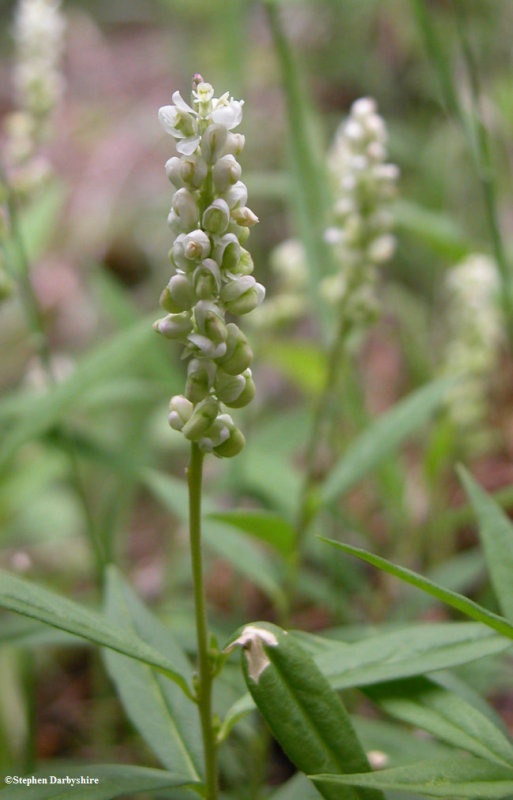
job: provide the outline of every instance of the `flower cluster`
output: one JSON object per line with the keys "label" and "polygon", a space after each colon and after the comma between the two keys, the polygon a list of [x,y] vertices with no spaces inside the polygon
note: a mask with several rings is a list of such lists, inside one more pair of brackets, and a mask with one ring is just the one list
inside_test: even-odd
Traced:
{"label": "flower cluster", "polygon": [[256,215],[247,207],[247,188],[241,180],[241,168],[237,159],[244,146],[244,136],[232,132],[241,122],[243,101],[232,100],[227,93],[215,99],[213,87],[198,76],[194,78],[191,105],[187,104],[178,91],[173,94],[173,104],[159,109],[159,119],[165,131],[174,137],[179,155],[166,162],[166,174],[174,189],[168,223],[174,236],[170,259],[175,271],[160,298],[160,304],[168,314],[154,323],[154,329],[165,337],[182,342],[185,346],[183,357],[189,359],[185,393],[171,398],[168,423],[206,451],[223,458],[236,455],[244,447],[244,437],[222,405],[237,409],[246,405],[254,398],[255,388],[250,368],[253,356],[246,337],[234,322],[226,320],[226,314],[241,315],[251,311],[262,302],[266,291],[252,276],[253,262],[249,253],[243,246],[249,235],[249,228],[258,222]]}
{"label": "flower cluster", "polygon": [[387,134],[384,120],[377,114],[375,101],[370,98],[361,98],[352,105],[348,119],[338,128],[329,158],[329,169],[336,199],[334,210],[334,226],[326,230],[326,239],[332,245],[341,268],[337,274],[324,280],[323,292],[330,301],[344,304],[344,311],[356,324],[370,320],[376,315],[377,303],[374,293],[377,267],[392,257],[395,247],[395,239],[391,233],[393,218],[386,206],[395,193],[399,171],[396,165],[386,163],[387,152],[386,148]]}
{"label": "flower cluster", "polygon": [[13,169],[12,180],[13,186],[22,193],[27,193],[44,181],[51,172],[48,162],[37,150],[47,134],[50,117],[62,93],[63,81],[59,67],[63,49],[65,25],[64,18],[60,10],[60,0],[19,0],[15,16],[14,33],[16,48],[16,63],[14,77],[18,109],[8,116],[6,123],[8,137],[7,146],[7,160]]}
{"label": "flower cluster", "polygon": [[448,411],[451,418],[458,427],[469,430],[477,430],[487,414],[489,378],[497,366],[503,335],[498,298],[499,286],[495,261],[484,255],[474,254],[450,271],[446,280],[447,308],[447,333],[444,359],[445,371],[463,377],[448,395]]}

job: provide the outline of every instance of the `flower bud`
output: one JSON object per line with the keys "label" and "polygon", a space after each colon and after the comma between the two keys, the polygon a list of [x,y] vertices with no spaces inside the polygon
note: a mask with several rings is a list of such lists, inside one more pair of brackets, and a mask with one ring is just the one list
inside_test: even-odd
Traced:
{"label": "flower bud", "polygon": [[199,351],[199,356],[206,358],[211,358],[216,359],[222,357],[226,354],[227,347],[226,342],[222,341],[218,343],[215,342],[207,336],[199,333],[191,333],[187,338],[188,342],[194,347],[189,349],[189,353],[195,352],[194,348]]}
{"label": "flower bud", "polygon": [[187,277],[180,273],[176,273],[170,280],[167,286],[163,291],[160,297],[160,305],[167,311],[175,313],[190,309],[196,299],[194,291]]}
{"label": "flower bud", "polygon": [[240,245],[244,245],[250,235],[250,231],[248,227],[244,227],[239,225],[232,219],[229,226],[228,231],[229,233],[233,233],[236,237]]}
{"label": "flower bud", "polygon": [[240,179],[241,173],[241,167],[233,155],[229,154],[220,158],[215,164],[213,168],[213,178],[216,189],[220,192],[224,192],[231,184],[235,184]]}
{"label": "flower bud", "polygon": [[187,398],[195,404],[204,399],[208,394],[213,383],[214,377],[216,373],[216,365],[208,359],[192,359],[188,367],[185,393]]}
{"label": "flower bud", "polygon": [[236,221],[238,225],[244,226],[249,228],[253,226],[259,222],[259,218],[256,216],[252,210],[245,206],[235,208],[232,212],[232,218]]}
{"label": "flower bud", "polygon": [[196,229],[185,236],[183,242],[184,254],[186,258],[193,260],[201,260],[207,258],[210,252],[211,246],[210,240],[207,234],[200,229]]}
{"label": "flower bud", "polygon": [[221,283],[221,273],[218,265],[213,259],[209,258],[203,260],[200,266],[197,267],[193,274],[193,284],[196,295],[203,300],[208,300],[218,293]]}
{"label": "flower bud", "polygon": [[208,170],[208,166],[203,158],[191,156],[181,160],[180,175],[182,182],[193,189],[198,189],[206,178]]}
{"label": "flower bud", "polygon": [[239,428],[233,424],[231,426],[227,426],[229,430],[229,437],[221,444],[213,448],[213,453],[219,457],[233,457],[242,451],[245,445],[245,438]]}
{"label": "flower bud", "polygon": [[393,255],[395,248],[395,237],[390,234],[385,234],[373,240],[368,248],[368,256],[374,263],[382,263],[388,261]]}
{"label": "flower bud", "polygon": [[230,375],[220,368],[216,372],[214,386],[216,395],[224,404],[229,405],[235,402],[244,390],[246,385],[246,380],[242,374],[234,375]]}
{"label": "flower bud", "polygon": [[265,296],[265,290],[263,286],[255,281],[252,276],[242,276],[226,284],[221,291],[221,299],[230,312],[237,315],[248,313],[258,306],[263,300]]}
{"label": "flower bud", "polygon": [[171,427],[176,430],[181,431],[184,425],[190,418],[193,412],[193,405],[187,398],[182,395],[178,395],[171,398],[169,405],[169,409],[168,422]]}
{"label": "flower bud", "polygon": [[237,266],[240,258],[241,248],[240,244],[237,238],[234,234],[228,233],[219,239],[216,244],[214,250],[214,257],[219,266],[225,271],[231,272],[236,271]]}
{"label": "flower bud", "polygon": [[229,132],[226,141],[223,152],[223,155],[227,154],[231,154],[235,156],[235,157],[239,156],[243,149],[245,144],[245,135],[238,133],[233,133]]}
{"label": "flower bud", "polygon": [[172,208],[179,218],[184,230],[189,230],[197,225],[199,214],[196,202],[192,194],[186,188],[181,188],[174,195],[172,203]]}
{"label": "flower bud", "polygon": [[168,179],[173,185],[177,189],[181,188],[184,184],[181,174],[181,159],[175,156],[166,161],[165,168],[166,175]]}
{"label": "flower bud", "polygon": [[250,369],[246,369],[243,373],[235,376],[231,376],[227,374],[220,368],[217,373],[215,383],[216,393],[220,400],[228,406],[232,408],[240,408],[249,404],[253,399],[255,395],[255,386]]}
{"label": "flower bud", "polygon": [[223,151],[227,137],[227,130],[223,125],[217,124],[211,124],[205,131],[202,137],[201,146],[202,155],[206,162],[210,164],[215,163]]}
{"label": "flower bud", "polygon": [[229,414],[220,414],[217,417],[212,426],[207,430],[205,435],[198,442],[200,449],[205,452],[212,452],[213,448],[220,445],[230,437],[230,429],[233,425],[233,421]]}
{"label": "flower bud", "polygon": [[202,221],[203,228],[210,233],[215,234],[222,235],[226,230],[230,221],[230,210],[226,202],[222,199],[218,198],[209,206],[207,208],[203,214]]}
{"label": "flower bud", "polygon": [[243,373],[251,364],[253,357],[252,351],[248,343],[247,339],[235,323],[228,323],[227,330],[226,352],[221,356],[215,359],[225,372],[231,375],[237,375]]}
{"label": "flower bud", "polygon": [[245,249],[241,247],[241,253],[239,261],[237,267],[237,273],[243,275],[249,275],[253,272],[254,268],[254,263],[250,253]]}
{"label": "flower bud", "polygon": [[222,317],[222,313],[218,307],[212,303],[202,300],[195,305],[194,312],[196,323],[200,332],[209,338],[212,342],[217,343],[226,341],[228,333],[226,325]]}
{"label": "flower bud", "polygon": [[155,331],[170,339],[179,339],[184,337],[191,331],[193,326],[189,312],[184,312],[177,314],[169,314],[165,317],[158,320],[153,323],[153,327]]}
{"label": "flower bud", "polygon": [[210,428],[217,416],[218,410],[218,401],[212,397],[207,397],[197,405],[191,417],[184,426],[182,430],[185,437],[192,441],[196,441],[201,438],[206,431]]}
{"label": "flower bud", "polygon": [[239,180],[234,185],[229,187],[223,193],[223,198],[231,209],[240,206],[244,206],[247,202],[248,196],[247,187],[243,182]]}
{"label": "flower bud", "polygon": [[176,237],[184,231],[183,226],[180,218],[171,208],[171,210],[167,218],[167,223],[173,235]]}

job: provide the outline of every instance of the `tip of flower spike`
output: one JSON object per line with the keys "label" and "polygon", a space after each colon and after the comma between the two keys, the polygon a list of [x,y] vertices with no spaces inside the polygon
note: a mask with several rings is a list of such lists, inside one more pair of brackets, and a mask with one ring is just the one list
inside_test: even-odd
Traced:
{"label": "tip of flower spike", "polygon": [[192,78],[192,85],[193,89],[196,89],[198,85],[199,84],[204,82],[204,80],[201,74],[199,73],[195,73]]}

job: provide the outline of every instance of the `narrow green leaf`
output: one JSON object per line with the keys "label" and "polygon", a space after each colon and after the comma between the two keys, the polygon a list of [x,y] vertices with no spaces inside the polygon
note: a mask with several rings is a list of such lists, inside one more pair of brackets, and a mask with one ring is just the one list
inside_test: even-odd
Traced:
{"label": "narrow green leaf", "polygon": [[394,216],[397,230],[413,234],[415,238],[424,242],[436,253],[455,262],[462,259],[475,248],[475,244],[466,237],[464,232],[453,219],[444,213],[425,208],[412,202],[404,201],[399,201],[394,204]]}
{"label": "narrow green leaf", "polygon": [[[355,772],[370,769],[365,753],[355,733],[349,717],[340,699],[309,656],[291,636],[274,625],[258,622],[244,628],[240,636],[234,643],[243,646],[241,657],[245,681],[256,704],[285,753],[301,772],[310,773],[328,769],[337,773]],[[341,791],[328,786],[320,788],[321,794],[328,800],[355,800],[359,797],[369,800],[381,800],[382,794],[373,792]]]}
{"label": "narrow green leaf", "polygon": [[130,634],[113,625],[102,615],[25,579],[14,576],[4,571],[0,571],[0,607],[40,621],[54,627],[114,650],[155,668],[163,672],[175,681],[187,694],[191,695],[191,690],[185,678],[177,671],[176,667],[166,656],[147,644],[134,634]]}
{"label": "narrow green leaf", "polygon": [[452,746],[468,751],[474,755],[513,768],[513,744],[501,730],[487,717],[472,705],[458,695],[448,691],[427,678],[419,677],[404,681],[396,681],[366,688],[365,693],[385,712],[409,724],[426,731]]}
{"label": "narrow green leaf", "polygon": [[[137,662],[113,651],[104,651],[109,673],[129,718],[164,766],[195,781],[199,781],[202,769],[201,734],[196,707],[177,685],[148,666]],[[128,633],[137,635],[151,646],[160,651],[172,663],[176,665],[190,683],[192,676],[192,670],[184,654],[174,640],[170,631],[148,611],[115,568],[110,566],[107,577],[106,602],[106,613],[114,624]]]}
{"label": "narrow green leaf", "polygon": [[504,512],[491,496],[482,489],[464,468],[460,467],[458,471],[466,493],[470,500],[473,507],[479,523],[480,536],[492,582],[501,610],[507,618],[513,621],[513,524]]}
{"label": "narrow green leaf", "polygon": [[245,511],[234,510],[225,512],[218,512],[208,515],[209,519],[232,526],[239,530],[267,543],[284,556],[289,556],[294,550],[296,538],[296,531],[289,521],[280,514],[266,511]]}
{"label": "narrow green leaf", "polygon": [[450,758],[419,762],[415,764],[356,775],[310,775],[320,792],[325,787],[335,788],[350,785],[387,790],[395,790],[409,792],[419,792],[428,797],[451,798],[474,798],[481,800],[488,798],[505,798],[513,793],[513,768],[501,767],[494,763],[473,757],[455,755]]}
{"label": "narrow green leaf", "polygon": [[[143,792],[162,791],[193,784],[188,777],[165,771],[122,764],[87,764],[71,767],[63,767],[54,764],[46,770],[34,773],[33,777],[48,780],[48,784],[30,785],[22,784],[9,786],[0,791],[0,800],[24,800],[28,797],[35,800],[59,800],[64,797],[70,800],[109,800],[120,797],[135,796]],[[51,776],[56,779],[88,777],[100,779],[98,784],[78,785],[51,783]]]}
{"label": "narrow green leaf", "polygon": [[322,487],[322,500],[326,505],[345,492],[393,453],[404,441],[427,422],[440,405],[449,387],[454,383],[454,379],[443,378],[435,381],[410,394],[374,422],[353,442],[340,460],[336,463]]}
{"label": "narrow green leaf", "polygon": [[455,666],[479,659],[486,655],[504,651],[511,646],[511,640],[495,633],[479,623],[429,623],[405,626],[401,629],[374,635],[352,644],[324,640],[328,647],[314,657],[319,668],[337,690],[354,686],[364,686],[426,673]]}
{"label": "narrow green leaf", "polygon": [[9,460],[24,443],[41,434],[60,421],[64,415],[78,403],[85,392],[105,378],[121,373],[125,365],[140,355],[142,350],[147,346],[153,333],[149,319],[143,319],[112,337],[107,343],[103,342],[97,349],[90,353],[78,364],[69,378],[48,390],[42,395],[34,395],[30,402],[26,401],[23,418],[10,429],[0,445],[0,469],[4,468]]}
{"label": "narrow green leaf", "polygon": [[[64,200],[64,190],[61,184],[54,182],[38,195],[30,205],[20,215],[20,234],[25,247],[27,259],[30,265],[39,258],[46,250],[55,231],[59,216]],[[22,273],[24,266],[20,257],[20,252],[15,241],[11,238],[4,243],[7,259],[17,273]]]}
{"label": "narrow green leaf", "polygon": [[335,541],[323,538],[322,540],[386,572],[391,574],[433,596],[471,618],[483,623],[489,627],[509,638],[513,638],[513,625],[504,618],[487,610],[473,601],[461,595],[439,586],[433,582],[416,573],[411,570],[395,565],[388,561],[365,550]]}

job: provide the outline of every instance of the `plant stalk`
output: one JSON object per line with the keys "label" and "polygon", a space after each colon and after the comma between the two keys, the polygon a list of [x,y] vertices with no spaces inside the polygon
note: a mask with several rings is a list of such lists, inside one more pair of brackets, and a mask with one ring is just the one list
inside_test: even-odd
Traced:
{"label": "plant stalk", "polygon": [[218,800],[217,743],[212,717],[212,694],[213,670],[209,654],[205,591],[203,573],[201,535],[201,504],[203,455],[197,443],[192,442],[189,466],[187,472],[189,495],[189,521],[190,543],[194,592],[195,616],[197,640],[198,658],[197,700],[201,724],[204,754],[206,793],[206,800]]}

